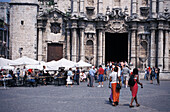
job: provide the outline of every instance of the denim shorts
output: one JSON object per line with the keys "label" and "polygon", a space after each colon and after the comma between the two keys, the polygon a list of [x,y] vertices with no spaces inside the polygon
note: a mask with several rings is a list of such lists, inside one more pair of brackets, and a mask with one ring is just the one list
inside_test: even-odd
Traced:
{"label": "denim shorts", "polygon": [[103,76],[103,74],[99,74],[99,80],[97,81],[102,82],[104,81]]}

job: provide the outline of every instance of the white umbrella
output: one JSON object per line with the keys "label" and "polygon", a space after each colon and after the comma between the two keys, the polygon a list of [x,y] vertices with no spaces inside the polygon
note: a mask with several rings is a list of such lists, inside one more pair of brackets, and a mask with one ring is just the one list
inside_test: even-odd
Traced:
{"label": "white umbrella", "polygon": [[[25,56],[22,57],[12,61],[16,62],[20,64],[16,64],[18,65],[38,65],[40,63],[36,60],[32,59]],[[13,65],[17,65],[15,64],[10,64]]]}
{"label": "white umbrella", "polygon": [[10,70],[14,70],[14,67],[13,66],[5,65],[7,66],[2,66],[1,69]]}
{"label": "white umbrella", "polygon": [[91,67],[93,65],[91,64],[90,64],[86,62],[85,62],[82,60],[80,60],[77,64],[78,67]]}
{"label": "white umbrella", "polygon": [[39,61],[39,65],[26,65],[26,69],[34,69],[43,70],[43,66],[46,66],[46,63],[43,61]]}
{"label": "white umbrella", "polygon": [[55,68],[56,69],[60,67],[65,67],[65,69],[71,68],[76,66],[76,63],[72,61],[70,61],[64,58],[61,59],[57,61],[54,61],[54,60],[50,62],[47,63],[47,67],[48,66],[51,68]]}
{"label": "white umbrella", "polygon": [[1,58],[0,59],[0,67],[1,67],[13,64],[17,64],[19,63],[15,62],[12,60]]}

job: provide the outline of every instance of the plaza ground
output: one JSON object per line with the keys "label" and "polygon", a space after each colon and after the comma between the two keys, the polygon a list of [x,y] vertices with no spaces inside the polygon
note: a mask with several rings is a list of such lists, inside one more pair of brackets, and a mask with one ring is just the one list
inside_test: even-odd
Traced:
{"label": "plaza ground", "polygon": [[[50,85],[46,86],[30,87],[14,87],[5,89],[2,87],[0,87],[0,112],[116,112],[153,112],[170,112],[170,81],[161,81],[161,85],[160,86],[155,84],[151,84],[147,81],[142,80],[141,82],[144,84],[144,88],[139,88],[138,95],[138,102],[139,102],[141,106],[139,107],[129,108],[129,104],[131,99],[131,94],[129,88],[123,88],[121,89],[120,98],[120,105],[116,107],[114,107],[109,103],[108,98],[110,94],[110,90],[108,87],[108,82],[106,81],[104,82],[104,86],[103,88],[99,88],[95,87],[99,84],[96,83],[94,88],[87,87],[87,83],[85,82],[81,83],[78,87],[78,85],[73,85],[73,87],[57,86]],[[133,104],[135,105],[135,101]]]}

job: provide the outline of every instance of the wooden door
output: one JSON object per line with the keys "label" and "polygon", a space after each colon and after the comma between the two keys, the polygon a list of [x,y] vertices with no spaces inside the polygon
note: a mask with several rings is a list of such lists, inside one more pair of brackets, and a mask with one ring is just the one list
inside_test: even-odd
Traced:
{"label": "wooden door", "polygon": [[47,53],[48,51],[47,56],[47,60],[48,62],[53,60],[57,60],[56,61],[61,59],[62,57],[63,59],[63,44],[54,43],[50,43],[49,45],[48,43],[48,49]]}

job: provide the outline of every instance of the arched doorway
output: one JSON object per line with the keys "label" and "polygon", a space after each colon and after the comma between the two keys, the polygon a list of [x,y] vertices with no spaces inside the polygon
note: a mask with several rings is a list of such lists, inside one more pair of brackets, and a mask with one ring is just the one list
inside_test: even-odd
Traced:
{"label": "arched doorway", "polygon": [[117,62],[124,61],[128,61],[128,33],[105,33],[106,40],[105,41],[105,63],[110,62],[108,61]]}

